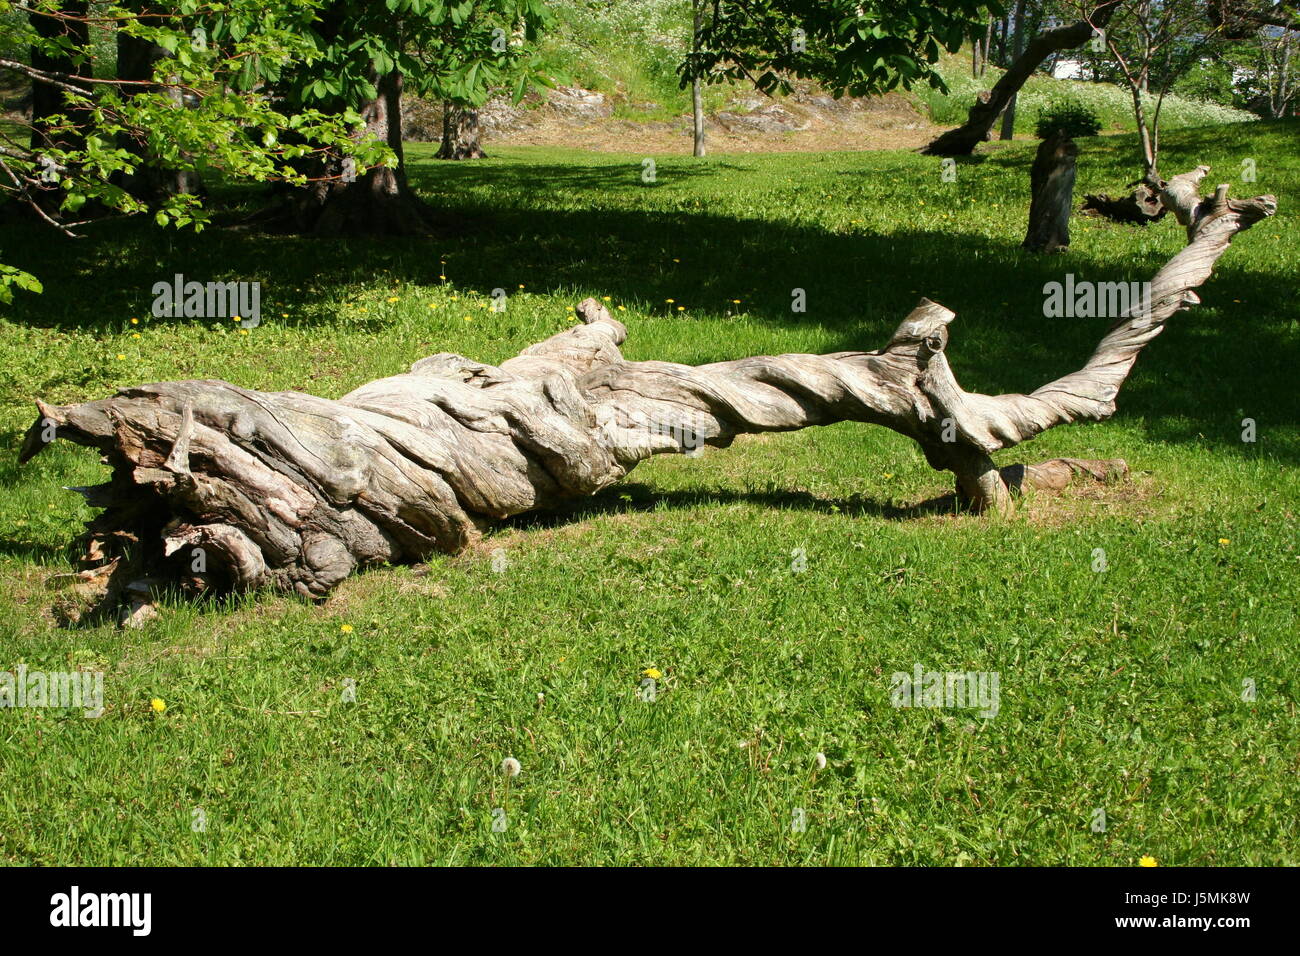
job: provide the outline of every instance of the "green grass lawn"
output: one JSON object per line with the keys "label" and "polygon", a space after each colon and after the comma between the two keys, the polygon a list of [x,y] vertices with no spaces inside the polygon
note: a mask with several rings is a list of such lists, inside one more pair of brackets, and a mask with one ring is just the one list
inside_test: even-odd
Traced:
{"label": "green grass lawn", "polygon": [[[267,593],[202,607],[173,602],[143,631],[57,625],[45,579],[69,568],[65,549],[91,511],[62,486],[96,483],[105,473],[90,450],[60,443],[21,469],[0,457],[0,670],[104,670],[108,712],[99,720],[47,709],[0,710],[0,860],[18,864],[1121,864],[1298,864],[1296,706],[1299,303],[1300,123],[1188,129],[1166,135],[1166,173],[1207,162],[1236,195],[1277,194],[1280,214],[1237,239],[1201,296],[1142,356],[1109,422],[1060,428],[998,457],[1002,464],[1061,456],[1127,458],[1132,482],[1025,500],[1013,518],[975,517],[925,505],[951,488],[907,440],[857,423],[739,440],[730,450],[653,460],[590,502],[509,523],[469,554],[352,577],[322,606]],[[1045,281],[1148,279],[1184,241],[1171,220],[1143,230],[1076,218],[1072,249],[1049,259],[1022,253],[1032,142],[959,162],[956,183],[941,182],[939,160],[906,153],[657,157],[657,182],[641,183],[642,157],[500,148],[489,161],[443,165],[413,146],[412,179],[424,196],[465,221],[465,236],[447,241],[327,242],[209,230],[199,237],[110,222],[76,243],[8,226],[0,259],[38,274],[46,287],[0,316],[0,436],[11,451],[35,415],[33,399],[69,404],[141,382],[205,377],[334,397],[441,350],[495,363],[573,322],[571,307],[588,294],[606,297],[630,330],[625,355],[697,363],[761,353],[879,348],[922,294],[956,310],[948,357],[967,390],[1027,391],[1082,364],[1107,321],[1042,317]],[[232,322],[150,318],[151,286],[179,271],[189,278],[261,280],[264,324],[244,335]],[[999,713],[891,707],[890,675],[927,670],[997,672]],[[1082,140],[1077,193],[1118,190],[1137,175],[1132,137]],[[638,693],[647,668],[662,672],[653,701]],[[507,788],[498,765],[512,755],[523,767]],[[487,309],[494,287],[511,293],[505,313]],[[806,289],[808,312],[791,313],[791,289]],[[1258,183],[1239,182],[1243,158],[1255,159]],[[1257,421],[1258,441],[1241,441],[1243,417]],[[493,832],[494,808],[506,810],[507,830]]]}

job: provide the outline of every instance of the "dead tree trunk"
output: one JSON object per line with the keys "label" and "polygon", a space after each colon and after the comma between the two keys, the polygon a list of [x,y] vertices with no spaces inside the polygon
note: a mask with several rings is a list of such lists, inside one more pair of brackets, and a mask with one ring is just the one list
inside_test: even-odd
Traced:
{"label": "dead tree trunk", "polygon": [[1022,244],[1027,250],[1051,253],[1067,248],[1070,242],[1069,226],[1076,169],[1077,147],[1066,133],[1058,130],[1040,144],[1031,171],[1031,202],[1027,234]]}
{"label": "dead tree trunk", "polygon": [[1168,211],[1163,201],[1159,184],[1155,182],[1138,182],[1127,196],[1113,197],[1108,194],[1086,194],[1081,210],[1085,213],[1129,224],[1144,225],[1161,220]]}
{"label": "dead tree trunk", "polygon": [[466,548],[491,521],[597,493],[652,455],[728,446],[738,434],[789,430],[850,420],[882,425],[916,440],[931,467],[954,472],[960,494],[976,509],[1008,510],[1017,487],[1060,489],[1073,475],[1122,476],[1124,462],[1061,460],[999,469],[990,456],[1059,424],[1107,418],[1138,354],[1174,313],[1199,301],[1195,293],[1236,234],[1276,211],[1273,196],[1228,202],[1225,186],[1204,202],[1196,196],[1201,170],[1170,181],[1165,200],[1187,225],[1191,241],[1153,279],[1149,307],[1136,306],[1110,329],[1083,368],[1027,394],[983,395],[963,391],[945,357],[953,311],[923,298],[881,350],[754,357],[699,366],[623,359],[619,349],[627,330],[594,298],[578,306],[584,324],[557,334],[496,367],[446,352],[417,361],[408,373],[372,382],[335,401],[292,392],[258,393],[219,381],[184,381],[129,387],[106,399],[58,408],[38,402],[39,417],[26,434],[19,458],[25,462],[58,437],[98,449],[113,472],[108,482],[79,490],[101,513],[89,523],[81,583],[113,606],[128,599],[144,610],[154,589],[169,585],[197,591],[275,586],[319,598],[359,567],[382,562],[409,562]]}
{"label": "dead tree trunk", "polygon": [[436,159],[461,160],[487,158],[480,144],[481,129],[478,111],[472,108],[460,106],[448,101],[444,103],[442,140]]}
{"label": "dead tree trunk", "polygon": [[1109,0],[1096,6],[1089,19],[1040,33],[1030,41],[1023,54],[1017,57],[991,91],[982,92],[970,110],[966,124],[942,134],[922,149],[923,154],[945,156],[969,155],[979,143],[989,139],[991,129],[997,118],[1027,80],[1049,56],[1062,50],[1078,47],[1091,38],[1094,28],[1104,27],[1123,0]]}

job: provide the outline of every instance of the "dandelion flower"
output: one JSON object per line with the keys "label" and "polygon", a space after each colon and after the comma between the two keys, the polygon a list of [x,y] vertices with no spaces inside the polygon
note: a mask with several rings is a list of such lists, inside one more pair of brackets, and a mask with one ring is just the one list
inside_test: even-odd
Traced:
{"label": "dandelion flower", "polygon": [[643,671],[644,676],[657,680],[662,678],[662,673],[657,668],[651,667]]}
{"label": "dandelion flower", "polygon": [[500,769],[503,774],[508,777],[514,777],[519,775],[521,771],[521,766],[518,760],[512,757],[507,757],[501,762]]}
{"label": "dandelion flower", "polygon": [[343,624],[339,627],[341,632],[347,634],[353,633],[353,626],[349,624]]}
{"label": "dandelion flower", "polygon": [[125,355],[120,353],[116,355],[116,359],[120,361],[125,359]]}
{"label": "dandelion flower", "polygon": [[672,298],[668,298],[664,301],[669,304],[673,304],[676,300]]}
{"label": "dandelion flower", "polygon": [[156,697],[151,700],[150,705],[153,710],[157,713],[163,713],[166,709],[167,706],[164,700]]}
{"label": "dandelion flower", "polygon": [[602,299],[607,302],[611,301],[611,297],[609,296],[603,296]]}
{"label": "dandelion flower", "polygon": [[1154,857],[1147,855],[1140,857],[1139,866],[1144,867],[1156,867],[1159,865],[1157,861]]}
{"label": "dandelion flower", "polygon": [[130,318],[130,323],[134,325],[138,324],[139,322],[138,318]]}
{"label": "dandelion flower", "polygon": [[387,298],[387,302],[391,303],[399,301],[399,296],[391,296]]}
{"label": "dandelion flower", "polygon": [[824,753],[818,751],[815,755],[814,760],[815,766],[818,771],[824,770],[827,765],[827,759]]}

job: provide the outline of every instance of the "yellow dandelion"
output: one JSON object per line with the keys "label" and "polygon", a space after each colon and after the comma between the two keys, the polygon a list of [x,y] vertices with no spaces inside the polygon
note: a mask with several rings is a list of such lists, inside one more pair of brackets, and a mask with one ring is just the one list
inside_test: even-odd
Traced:
{"label": "yellow dandelion", "polygon": [[1230,543],[1229,539],[1225,538],[1219,538],[1217,543],[1221,546],[1226,546]]}
{"label": "yellow dandelion", "polygon": [[1159,865],[1157,861],[1154,857],[1147,855],[1140,857],[1139,866],[1144,867],[1156,867]]}
{"label": "yellow dandelion", "polygon": [[138,324],[139,322],[138,318],[130,318],[130,323],[134,325]]}
{"label": "yellow dandelion", "polygon": [[120,361],[125,359],[125,355],[120,353],[116,355],[116,359]]}
{"label": "yellow dandelion", "polygon": [[617,308],[618,311],[626,311],[626,307],[620,304]]}
{"label": "yellow dandelion", "polygon": [[609,296],[603,296],[602,299],[607,302],[611,301],[611,297]]}
{"label": "yellow dandelion", "polygon": [[353,633],[353,626],[349,624],[343,624],[339,627],[341,632],[347,634]]}
{"label": "yellow dandelion", "polygon": [[233,322],[240,322],[242,318],[238,315],[234,315],[231,317]]}
{"label": "yellow dandelion", "polygon": [[138,333],[133,333],[132,336],[133,339],[137,339],[141,338],[140,334]]}
{"label": "yellow dandelion", "polygon": [[399,296],[391,296],[387,298],[387,302],[391,303],[399,301]]}
{"label": "yellow dandelion", "polygon": [[151,700],[150,705],[153,710],[157,713],[163,713],[167,707],[165,701],[156,697]]}
{"label": "yellow dandelion", "polygon": [[651,667],[643,671],[644,676],[657,680],[662,678],[662,673],[657,668]]}
{"label": "yellow dandelion", "polygon": [[684,311],[684,307],[680,306],[678,306],[676,310],[680,312]]}
{"label": "yellow dandelion", "polygon": [[672,298],[668,298],[664,301],[669,304],[673,304],[676,300]]}

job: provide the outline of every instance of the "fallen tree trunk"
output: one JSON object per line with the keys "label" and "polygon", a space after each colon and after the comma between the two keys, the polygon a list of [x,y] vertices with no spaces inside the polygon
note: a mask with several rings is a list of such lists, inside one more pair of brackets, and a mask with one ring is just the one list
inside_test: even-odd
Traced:
{"label": "fallen tree trunk", "polygon": [[1128,224],[1145,225],[1159,221],[1168,211],[1163,201],[1160,188],[1152,183],[1138,182],[1127,196],[1115,198],[1107,194],[1086,194],[1080,212]]}
{"label": "fallen tree trunk", "polygon": [[990,138],[992,127],[997,118],[1010,103],[1027,80],[1053,54],[1080,46],[1092,37],[1095,29],[1104,29],[1123,0],[1107,0],[1098,5],[1085,20],[1043,32],[1035,36],[990,91],[982,91],[969,111],[966,123],[937,137],[920,151],[927,155],[948,156],[969,155],[978,144]]}
{"label": "fallen tree trunk", "polygon": [[989,456],[1061,423],[1105,419],[1137,355],[1175,312],[1199,301],[1195,293],[1235,234],[1276,211],[1272,196],[1229,202],[1225,186],[1204,202],[1197,195],[1202,170],[1171,180],[1165,199],[1189,228],[1190,243],[1153,277],[1149,312],[1135,310],[1116,322],[1083,368],[1027,394],[984,395],[962,391],[944,357],[954,312],[924,297],[881,350],[754,357],[697,366],[656,361],[628,362],[619,351],[627,330],[594,298],[578,306],[584,324],[559,333],[495,368],[448,352],[421,359],[405,374],[370,382],[336,401],[293,392],[258,393],[221,381],[181,381],[133,387],[102,400],[60,408],[38,402],[39,417],[25,437],[19,461],[26,461],[57,437],[97,448],[113,471],[107,483],[79,490],[91,505],[106,509],[88,524],[81,584],[109,604],[131,602],[138,616],[162,585],[198,591],[276,586],[318,599],[360,566],[410,561],[466,548],[490,522],[601,491],[651,455],[728,446],[738,434],[789,430],[850,420],[882,425],[914,439],[933,468],[954,472],[960,495],[976,509],[1008,510],[1016,487],[1059,489],[1076,473],[1104,477],[1124,474],[1124,462],[1059,461],[999,469]]}

